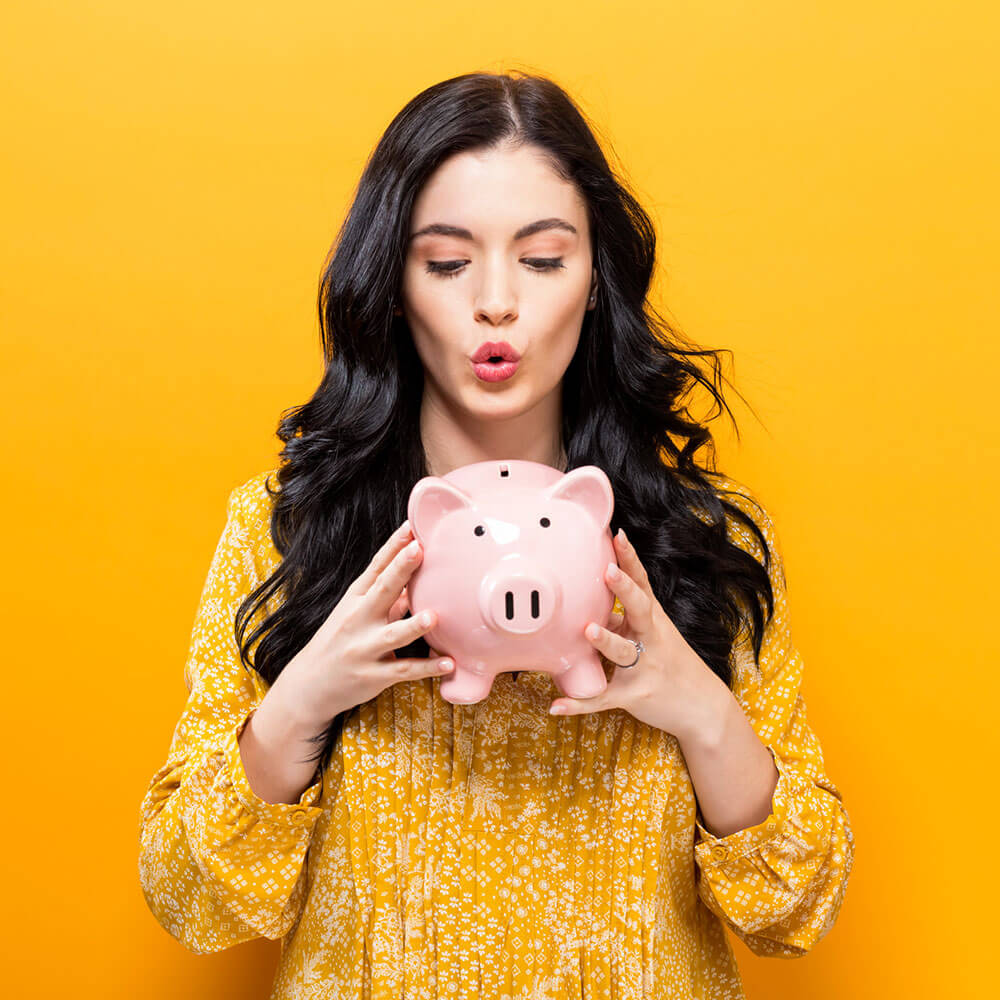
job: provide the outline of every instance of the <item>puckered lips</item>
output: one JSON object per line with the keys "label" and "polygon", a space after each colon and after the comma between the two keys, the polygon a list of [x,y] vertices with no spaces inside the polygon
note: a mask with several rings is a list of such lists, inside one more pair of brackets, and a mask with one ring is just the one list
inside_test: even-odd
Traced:
{"label": "puckered lips", "polygon": [[471,360],[475,365],[497,359],[510,362],[517,362],[520,358],[520,354],[508,342],[484,342],[471,356]]}
{"label": "puckered lips", "polygon": [[509,343],[505,342],[484,342],[470,358],[472,369],[477,379],[485,383],[496,383],[503,382],[513,377],[519,368],[520,354]]}

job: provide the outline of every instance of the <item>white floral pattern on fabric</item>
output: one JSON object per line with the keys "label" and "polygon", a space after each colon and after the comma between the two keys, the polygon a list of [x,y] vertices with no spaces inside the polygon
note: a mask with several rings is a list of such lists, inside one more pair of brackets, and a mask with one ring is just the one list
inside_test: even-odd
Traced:
{"label": "white floral pattern on fabric", "polygon": [[[753,518],[763,532],[772,557],[769,575],[775,601],[774,616],[767,625],[760,657],[761,677],[757,675],[747,643],[738,648],[736,695],[758,736],[771,752],[779,773],[770,815],[762,822],[724,837],[714,837],[696,817],[695,855],[701,870],[699,896],[757,955],[787,957],[801,956],[831,929],[840,909],[853,862],[854,838],[840,791],[825,773],[821,746],[807,722],[802,687],[803,661],[792,641],[783,556],[770,514],[748,497],[748,490],[728,479],[727,489],[737,488],[743,497],[727,497]],[[756,537],[742,525],[732,527],[738,544],[760,561],[763,555]]]}
{"label": "white floral pattern on fabric", "polygon": [[[717,838],[701,825],[693,788],[676,738],[619,710],[559,718],[546,711],[557,690],[546,673],[499,674],[488,697],[476,705],[451,705],[440,698],[438,678],[397,683],[345,715],[343,732],[326,773],[293,804],[268,804],[252,793],[238,754],[237,734],[267,691],[262,679],[239,664],[231,627],[238,602],[272,571],[278,558],[269,539],[270,502],[263,484],[271,469],[232,491],[227,521],[199,604],[185,676],[190,694],[163,767],[154,775],[141,806],[139,872],[149,908],[166,930],[193,952],[215,952],[259,936],[284,938],[271,1000],[486,998],[493,1000],[576,1000],[583,996],[737,999],[744,995],[725,927],[757,953],[794,957],[807,951],[830,929],[841,906],[853,859],[853,834],[840,794],[825,773],[820,747],[804,716],[801,658],[791,643],[781,556],[770,566],[777,607],[763,639],[760,680],[745,645],[734,649],[735,692],[781,775],[764,823]],[[720,476],[722,487],[739,491],[777,554],[774,527],[740,484]],[[759,557],[752,535],[732,522],[732,539]]]}

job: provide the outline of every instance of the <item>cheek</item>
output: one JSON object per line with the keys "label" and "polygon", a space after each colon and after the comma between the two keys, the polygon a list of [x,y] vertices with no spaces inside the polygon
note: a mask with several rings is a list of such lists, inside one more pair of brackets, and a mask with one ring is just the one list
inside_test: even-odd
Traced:
{"label": "cheek", "polygon": [[414,274],[413,269],[408,265],[404,271],[402,286],[402,297],[405,304],[404,313],[415,348],[425,366],[438,364],[437,360],[445,351],[445,342],[441,335],[442,304],[440,300],[420,277]]}
{"label": "cheek", "polygon": [[529,289],[530,308],[536,315],[545,319],[545,326],[553,331],[562,330],[570,326],[579,326],[582,318],[585,314],[586,302],[589,289],[589,275],[581,274],[572,281],[560,280],[558,276],[551,276],[552,286],[547,286],[546,281],[540,277]]}
{"label": "cheek", "polygon": [[428,297],[425,293],[423,302],[410,298],[407,303],[407,322],[414,348],[426,370],[439,374],[456,364],[456,354],[462,338],[449,332],[460,330],[460,324],[449,316],[439,300]]}
{"label": "cheek", "polygon": [[416,272],[416,265],[409,263],[404,268],[402,280],[402,299],[406,304],[407,312],[417,319],[421,321],[429,311],[431,296],[425,282],[421,281],[419,276]]}
{"label": "cheek", "polygon": [[547,344],[554,354],[572,356],[578,342],[583,320],[586,315],[586,289],[565,291],[557,296],[548,296],[540,299],[532,307],[540,321],[539,328],[543,332],[541,337]]}
{"label": "cheek", "polygon": [[549,374],[548,383],[553,385],[561,380],[564,375],[576,352],[579,342],[579,324],[575,323],[570,326],[562,328],[553,336],[550,347],[546,352],[546,369]]}
{"label": "cheek", "polygon": [[432,329],[427,327],[415,317],[411,317],[410,332],[414,348],[424,367],[429,371],[439,372],[446,362],[447,351],[445,343]]}
{"label": "cheek", "polygon": [[456,325],[456,320],[465,314],[468,308],[462,297],[454,292],[458,285],[449,286],[449,280],[422,274],[423,264],[408,264],[404,270],[402,285],[402,294],[412,326],[430,330],[436,329],[445,330]]}

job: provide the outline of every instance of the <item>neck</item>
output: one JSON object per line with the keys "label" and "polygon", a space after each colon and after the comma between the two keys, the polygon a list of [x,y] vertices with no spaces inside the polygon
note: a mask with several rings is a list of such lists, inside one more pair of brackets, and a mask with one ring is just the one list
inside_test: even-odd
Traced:
{"label": "neck", "polygon": [[[442,476],[457,468],[482,461],[521,460],[537,462],[565,471],[567,460],[561,436],[561,383],[556,390],[530,410],[509,416],[503,415],[497,405],[497,415],[472,415],[465,411],[456,411],[426,384],[421,406],[420,426],[429,474]],[[498,397],[486,402],[499,403]]]}

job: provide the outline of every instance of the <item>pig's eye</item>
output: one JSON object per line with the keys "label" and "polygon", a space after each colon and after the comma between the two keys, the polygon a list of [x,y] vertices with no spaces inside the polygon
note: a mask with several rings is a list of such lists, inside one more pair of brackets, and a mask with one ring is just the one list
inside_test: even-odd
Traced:
{"label": "pig's eye", "polygon": [[546,517],[542,517],[539,522],[541,526],[546,527],[550,526],[550,520]]}
{"label": "pig's eye", "polygon": [[477,525],[474,530],[474,533],[478,536],[482,536],[485,532],[485,528],[481,525]]}

